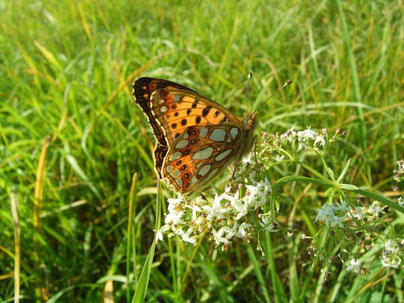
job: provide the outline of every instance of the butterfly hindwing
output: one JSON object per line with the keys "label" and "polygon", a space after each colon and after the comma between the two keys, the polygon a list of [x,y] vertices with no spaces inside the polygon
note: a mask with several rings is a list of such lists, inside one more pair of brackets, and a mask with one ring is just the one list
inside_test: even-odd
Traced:
{"label": "butterfly hindwing", "polygon": [[202,188],[208,182],[223,171],[233,160],[237,159],[240,153],[243,134],[242,129],[237,126],[230,123],[222,126],[213,125],[195,126],[188,127],[177,139],[170,147],[164,160],[162,171],[162,176],[168,180],[179,193],[190,193]]}

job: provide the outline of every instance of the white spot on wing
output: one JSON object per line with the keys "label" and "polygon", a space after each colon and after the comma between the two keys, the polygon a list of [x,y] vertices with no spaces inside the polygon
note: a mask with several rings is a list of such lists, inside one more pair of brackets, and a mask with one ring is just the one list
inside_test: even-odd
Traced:
{"label": "white spot on wing", "polygon": [[168,107],[167,106],[163,106],[160,108],[160,112],[164,113],[168,111]]}
{"label": "white spot on wing", "polygon": [[208,164],[208,165],[203,166],[200,170],[199,173],[199,175],[203,176],[207,174],[209,171],[211,167],[212,166]]}
{"label": "white spot on wing", "polygon": [[219,142],[224,141],[226,135],[226,131],[222,129],[215,129],[211,134],[209,137],[211,139]]}
{"label": "white spot on wing", "polygon": [[172,161],[177,159],[180,158],[181,154],[181,152],[176,152],[174,153],[170,156],[169,161]]}
{"label": "white spot on wing", "polygon": [[183,137],[183,139],[185,139],[189,138],[189,133],[187,132],[186,131]]}
{"label": "white spot on wing", "polygon": [[177,178],[180,174],[181,173],[177,170],[176,170],[171,173],[170,174],[173,178]]}
{"label": "white spot on wing", "polygon": [[231,132],[231,135],[233,139],[237,137],[235,136],[237,136],[239,131],[238,128],[234,127],[235,128],[232,128],[230,132]]}
{"label": "white spot on wing", "polygon": [[220,161],[227,157],[231,152],[230,148],[229,150],[227,150],[221,153],[218,156],[217,155],[215,159],[216,161]]}
{"label": "white spot on wing", "polygon": [[198,180],[196,176],[193,176],[191,180],[191,184],[193,185],[193,184],[197,183]]}
{"label": "white spot on wing", "polygon": [[167,166],[166,169],[167,172],[170,173],[172,171],[173,167],[174,166]]}
{"label": "white spot on wing", "polygon": [[195,160],[203,160],[208,158],[212,155],[213,151],[213,148],[211,147],[207,147],[207,148],[200,150],[192,155],[192,159]]}
{"label": "white spot on wing", "polygon": [[201,128],[200,131],[200,137],[202,137],[202,138],[206,136],[208,132],[208,128]]}
{"label": "white spot on wing", "polygon": [[182,140],[178,142],[175,147],[177,149],[181,149],[187,146],[188,144],[188,140]]}
{"label": "white spot on wing", "polygon": [[180,188],[182,187],[182,179],[181,178],[177,178],[175,181]]}

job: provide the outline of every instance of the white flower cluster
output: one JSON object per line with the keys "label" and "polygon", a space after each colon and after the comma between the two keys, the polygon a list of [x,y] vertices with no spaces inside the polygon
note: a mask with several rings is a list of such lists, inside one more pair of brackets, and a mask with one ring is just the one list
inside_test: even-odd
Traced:
{"label": "white flower cluster", "polygon": [[368,206],[360,206],[352,208],[348,214],[349,218],[354,218],[357,220],[361,221],[365,219],[366,219],[367,222],[371,222],[381,217],[381,215],[385,213],[384,210],[387,207],[376,200],[375,202]]}
{"label": "white flower cluster", "polygon": [[335,227],[337,226],[341,228],[344,228],[343,220],[347,217],[347,213],[349,210],[348,206],[346,201],[344,201],[340,204],[336,203],[324,204],[320,210],[319,208],[315,221],[325,222],[326,226],[329,227]]}
{"label": "white flower cluster", "polygon": [[[381,258],[381,262],[384,267],[388,267],[397,268],[401,263],[403,255],[403,253],[396,241],[389,239],[384,243],[384,247]],[[404,240],[401,240],[401,246],[403,246],[404,244]]]}
{"label": "white flower cluster", "polygon": [[323,148],[325,147],[326,143],[325,137],[327,133],[327,129],[323,129],[321,133],[314,131],[309,126],[306,130],[300,131],[296,131],[292,128],[280,136],[280,143],[291,143],[297,139],[298,145],[297,150],[299,151],[303,149],[307,149],[312,146],[315,147],[317,146]]}
{"label": "white flower cluster", "polygon": [[394,175],[393,177],[396,182],[400,182],[401,180],[401,178],[404,174],[404,159],[400,159],[402,160],[397,161],[397,169],[394,170]]}
{"label": "white flower cluster", "polygon": [[[268,180],[257,182],[250,178],[251,184],[245,184],[245,193],[242,198],[238,189],[235,193],[231,193],[229,188],[220,195],[216,194],[214,198],[208,199],[199,196],[189,203],[181,196],[173,199],[168,199],[168,213],[165,219],[165,224],[157,233],[158,240],[162,240],[163,233],[168,233],[169,236],[177,235],[181,237],[183,241],[191,243],[195,245],[199,236],[206,231],[210,231],[211,235],[217,246],[222,245],[222,249],[226,249],[231,243],[232,238],[236,237],[249,241],[254,227],[248,222],[248,213],[257,209],[262,210],[262,206],[269,201],[271,190],[270,184]],[[269,222],[265,216],[261,216],[263,221],[262,225],[268,228]]]}

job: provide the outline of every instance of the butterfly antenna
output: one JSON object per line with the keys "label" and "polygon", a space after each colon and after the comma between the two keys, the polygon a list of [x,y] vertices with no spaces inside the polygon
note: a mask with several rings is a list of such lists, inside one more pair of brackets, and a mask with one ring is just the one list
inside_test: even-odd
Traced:
{"label": "butterfly antenna", "polygon": [[[279,88],[263,102],[261,103],[264,104],[267,102],[275,95],[281,90],[285,87],[291,84],[292,83],[292,79],[291,81],[290,79],[286,81],[282,86],[282,87]],[[255,110],[248,116],[250,117],[257,111]]]}
{"label": "butterfly antenna", "polygon": [[249,108],[248,107],[249,107],[250,99],[251,83],[252,76],[253,76],[252,72],[249,72],[248,75],[248,82],[247,97],[247,102],[248,100],[247,106],[247,112],[249,112]]}
{"label": "butterfly antenna", "polygon": [[286,81],[281,88],[279,88],[271,95],[262,103],[265,104],[267,102],[275,95],[279,92],[285,87],[291,84],[292,83],[292,79],[291,81],[290,79]]}

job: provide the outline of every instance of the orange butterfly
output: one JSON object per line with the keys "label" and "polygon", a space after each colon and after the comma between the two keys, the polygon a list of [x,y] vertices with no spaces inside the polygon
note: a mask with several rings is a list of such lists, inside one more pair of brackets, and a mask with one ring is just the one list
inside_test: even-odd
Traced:
{"label": "orange butterfly", "polygon": [[156,144],[154,154],[155,168],[160,178],[164,179],[178,192],[182,194],[190,194],[203,189],[210,181],[221,173],[230,163],[239,161],[241,157],[250,151],[254,143],[255,137],[253,132],[257,116],[256,110],[248,115],[243,122],[219,104],[197,93],[192,89],[176,83],[160,79],[143,77],[136,80],[133,85],[133,92],[136,102],[147,116],[156,138]]}

